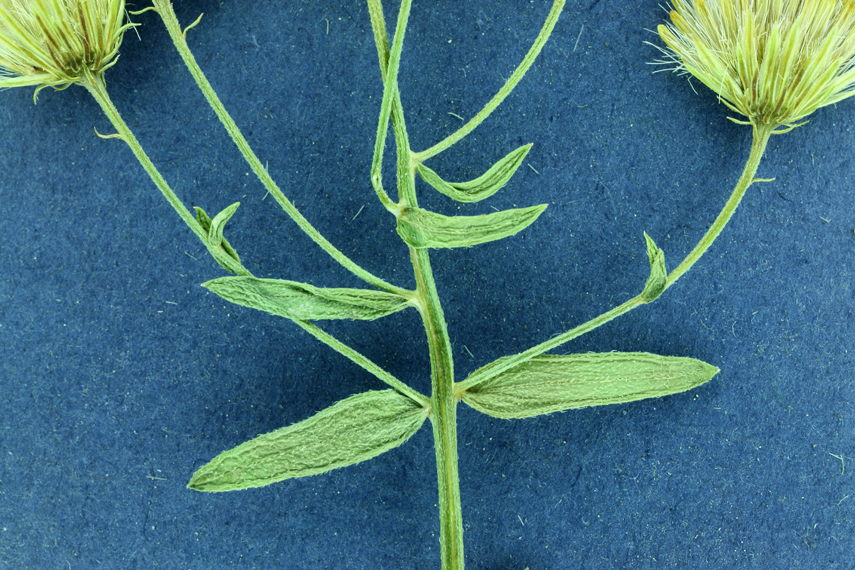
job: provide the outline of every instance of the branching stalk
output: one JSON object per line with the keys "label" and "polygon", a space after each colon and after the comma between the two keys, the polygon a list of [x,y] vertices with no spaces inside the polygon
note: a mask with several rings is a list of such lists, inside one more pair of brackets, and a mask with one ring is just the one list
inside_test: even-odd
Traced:
{"label": "branching stalk", "polygon": [[[383,65],[382,60],[381,45],[377,44],[381,60],[381,71],[383,75],[384,89],[371,169],[371,182],[379,198],[386,208],[397,215],[402,207],[393,202],[386,193],[382,184],[382,162],[390,116],[392,112],[393,103],[397,101],[400,108],[397,78],[399,69],[404,37],[412,0],[402,0],[399,12],[393,44],[387,62]],[[375,32],[375,43],[379,37]],[[372,13],[372,22],[376,15]],[[382,33],[386,33],[384,24]],[[399,145],[405,141],[399,141]]]}
{"label": "branching stalk", "polygon": [[391,284],[361,267],[334,246],[321,234],[312,225],[280,190],[251,148],[196,62],[187,44],[186,39],[169,0],[154,0],[155,7],[166,27],[171,38],[188,69],[212,108],[225,127],[252,170],[281,207],[308,236],[336,261],[357,276],[373,286],[386,291],[408,297],[411,292]]}
{"label": "branching stalk", "polygon": [[754,125],[751,152],[742,174],[733,192],[718,216],[704,236],[680,264],[669,274],[665,285],[666,289],[672,285],[699,260],[720,234],[733,215],[750,185],[757,180],[754,177],[766,148],[769,139],[776,127],[772,125]]}
{"label": "branching stalk", "polygon": [[314,337],[349,359],[387,384],[425,408],[430,408],[430,399],[421,394],[388,372],[354,349],[348,346],[310,322],[299,319],[290,319]]}
{"label": "branching stalk", "polygon": [[[201,226],[176,195],[154,165],[130,129],[124,121],[109,96],[102,78],[90,76],[84,85],[98,103],[116,130],[118,138],[124,140],[153,181],[181,218],[207,247],[207,235]],[[299,319],[290,319],[312,335],[395,389],[426,408],[431,404],[428,399],[358,352],[327,333],[312,323]],[[226,265],[234,274],[251,277],[252,273],[236,260],[222,252],[208,248],[212,256],[219,262]]]}
{"label": "branching stalk", "polygon": [[522,61],[496,95],[477,114],[458,130],[428,149],[414,154],[413,160],[418,164],[440,153],[461,140],[471,132],[487,118],[504,100],[518,84],[537,58],[555,26],[564,7],[565,0],[555,0],[543,26],[533,44]]}
{"label": "branching stalk", "polygon": [[[722,210],[709,229],[685,259],[668,275],[665,285],[666,289],[672,285],[698,261],[721,233],[735,212],[741,200],[752,183],[760,180],[754,178],[770,137],[775,131],[776,125],[760,125],[753,127],[753,138],[750,154],[739,180]],[[465,384],[458,386],[458,391],[468,389],[497,376],[513,367],[529,360],[597,328],[647,302],[639,295],[591,320],[535,346],[521,353],[504,358],[475,372],[466,379]]]}

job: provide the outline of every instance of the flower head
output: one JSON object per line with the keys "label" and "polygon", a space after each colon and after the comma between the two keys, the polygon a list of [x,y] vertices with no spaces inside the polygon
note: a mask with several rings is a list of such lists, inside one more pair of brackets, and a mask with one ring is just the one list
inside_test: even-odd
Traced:
{"label": "flower head", "polygon": [[669,49],[663,49],[676,70],[692,74],[718,94],[725,105],[746,117],[754,125],[792,125],[820,107],[835,103],[855,94],[855,2],[847,0],[673,0],[670,24],[658,26],[658,33]]}
{"label": "flower head", "polygon": [[0,0],[0,88],[26,86],[63,88],[91,77],[100,78],[105,70],[115,63],[124,31],[133,24],[125,24],[125,0]]}

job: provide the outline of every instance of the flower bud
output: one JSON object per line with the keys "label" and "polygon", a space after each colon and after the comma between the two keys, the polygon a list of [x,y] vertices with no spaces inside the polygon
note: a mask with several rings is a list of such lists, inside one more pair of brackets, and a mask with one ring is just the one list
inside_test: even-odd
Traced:
{"label": "flower bud", "polygon": [[790,126],[822,106],[830,105],[855,94],[855,2],[848,0],[673,0],[670,24],[658,26],[658,33],[669,49],[661,48],[669,59],[659,63],[677,64],[673,70],[693,75],[718,94],[721,102],[731,109],[747,117],[753,125]]}
{"label": "flower bud", "polygon": [[105,70],[115,63],[124,31],[134,25],[125,23],[125,0],[0,0],[0,88],[27,86],[64,88],[74,83],[101,79]]}

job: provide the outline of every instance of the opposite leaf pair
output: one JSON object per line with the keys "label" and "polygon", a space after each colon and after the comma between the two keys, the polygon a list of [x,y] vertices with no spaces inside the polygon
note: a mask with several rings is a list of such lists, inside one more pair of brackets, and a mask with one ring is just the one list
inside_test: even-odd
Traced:
{"label": "opposite leaf pair", "polygon": [[[506,210],[485,215],[471,216],[446,216],[418,208],[407,208],[397,216],[397,233],[407,245],[417,249],[433,248],[431,249],[468,247],[512,236],[531,225],[548,206],[544,204],[526,208]],[[471,181],[459,183],[448,182],[422,163],[415,169],[426,182],[439,192],[459,202],[474,203],[492,196],[507,183],[522,163],[532,146],[528,144],[520,147],[505,156],[479,177]]]}
{"label": "opposite leaf pair", "polygon": [[[288,479],[319,474],[370,459],[402,444],[420,428],[431,411],[394,390],[364,392],[343,400],[305,420],[257,437],[219,455],[194,474],[187,487],[200,491],[219,492],[259,487]],[[468,380],[455,385],[455,394],[468,405],[490,416],[506,419],[525,418],[576,408],[622,403],[679,393],[696,387],[708,381],[718,372],[717,368],[695,359],[678,357],[666,357],[645,353],[612,353],[557,356],[539,356],[487,380],[476,378],[485,369],[479,369]]]}

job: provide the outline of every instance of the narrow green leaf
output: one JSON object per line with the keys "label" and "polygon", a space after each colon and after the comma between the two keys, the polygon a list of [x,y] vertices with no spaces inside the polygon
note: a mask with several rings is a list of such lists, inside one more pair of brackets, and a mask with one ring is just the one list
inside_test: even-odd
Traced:
{"label": "narrow green leaf", "polygon": [[[233,259],[240,264],[240,259],[238,254],[223,235],[225,224],[233,215],[241,203],[238,202],[231,205],[222,211],[212,220],[202,208],[198,207],[194,207],[196,214],[196,220],[207,234],[207,247],[215,251],[220,249]],[[225,269],[231,271],[231,269],[221,262],[217,260],[220,265]]]}
{"label": "narrow green leaf", "polygon": [[646,303],[650,303],[660,296],[665,289],[667,278],[667,272],[664,259],[664,251],[658,248],[653,240],[645,232],[644,235],[646,241],[648,257],[650,264],[650,272],[649,277],[641,294]]}
{"label": "narrow green leaf", "polygon": [[207,214],[201,207],[194,207],[196,214],[196,219],[199,224],[207,234],[210,230],[212,220]]}
{"label": "narrow green leaf", "polygon": [[674,394],[694,388],[710,380],[720,370],[695,358],[668,357],[645,353],[626,353],[612,352],[568,355],[563,356],[547,355],[538,356],[470,388],[462,381],[456,390],[464,402],[487,415],[505,419],[523,418],[576,408],[622,403]]}
{"label": "narrow green leaf", "polygon": [[305,420],[257,437],[219,455],[195,472],[188,485],[191,489],[208,492],[230,491],[264,486],[291,478],[314,475],[370,459],[402,444],[418,430],[427,416],[426,410],[394,390],[364,392],[343,400]]}
{"label": "narrow green leaf", "polygon": [[240,276],[229,276],[212,280],[202,285],[227,301],[287,318],[304,320],[341,319],[373,320],[401,310],[408,306],[409,301],[401,296],[381,291],[339,288],[319,288],[307,284],[291,281]]}
{"label": "narrow green leaf", "polygon": [[480,201],[494,194],[507,183],[519,167],[533,145],[529,144],[520,147],[508,154],[496,163],[483,175],[473,180],[466,182],[446,182],[435,172],[422,164],[416,168],[423,180],[441,193],[457,201],[471,203]]}
{"label": "narrow green leaf", "polygon": [[211,222],[209,230],[209,239],[212,244],[217,245],[222,242],[225,225],[235,213],[240,204],[238,201],[226,208],[215,216]]}
{"label": "narrow green leaf", "polygon": [[397,223],[397,232],[404,242],[415,248],[445,248],[466,247],[496,240],[516,234],[534,222],[547,206],[543,204],[526,208],[506,210],[481,216],[458,216],[450,217],[417,208],[408,209],[401,214]]}

